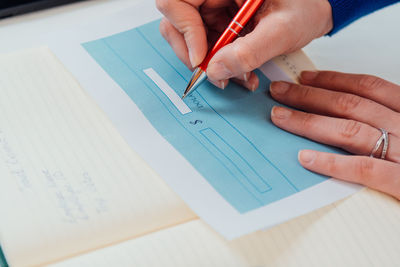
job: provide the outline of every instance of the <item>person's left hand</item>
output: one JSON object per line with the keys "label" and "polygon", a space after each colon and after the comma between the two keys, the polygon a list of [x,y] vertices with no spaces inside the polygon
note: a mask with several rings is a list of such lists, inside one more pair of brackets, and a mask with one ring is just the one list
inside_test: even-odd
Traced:
{"label": "person's left hand", "polygon": [[[281,107],[274,107],[271,114],[271,118],[274,124],[283,129],[301,136],[323,143],[338,147],[356,155],[349,156],[306,150],[299,152],[299,160],[302,166],[312,171],[336,178],[365,185],[386,193],[400,200],[400,86],[373,76],[348,74],[334,72],[322,71],[320,72],[303,72],[301,76],[301,85],[279,82],[272,83],[270,92],[273,98],[282,103],[304,111],[304,112]],[[372,158],[370,155],[382,135],[381,128],[389,132],[389,143],[385,161],[381,158],[384,141]]]}

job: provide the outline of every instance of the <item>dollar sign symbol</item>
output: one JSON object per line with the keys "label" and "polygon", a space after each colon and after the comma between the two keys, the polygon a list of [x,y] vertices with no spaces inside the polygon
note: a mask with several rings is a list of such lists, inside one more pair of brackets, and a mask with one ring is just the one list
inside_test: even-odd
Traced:
{"label": "dollar sign symbol", "polygon": [[203,121],[199,120],[194,120],[196,121],[191,121],[190,124],[195,125],[203,123]]}

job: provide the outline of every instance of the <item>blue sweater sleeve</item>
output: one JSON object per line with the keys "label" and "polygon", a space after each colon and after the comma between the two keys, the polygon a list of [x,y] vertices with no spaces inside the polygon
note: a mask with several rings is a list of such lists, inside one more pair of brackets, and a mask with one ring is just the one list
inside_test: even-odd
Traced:
{"label": "blue sweater sleeve", "polygon": [[357,19],[372,12],[389,5],[400,1],[400,0],[327,0],[331,3],[334,26],[332,30],[329,34],[330,36]]}

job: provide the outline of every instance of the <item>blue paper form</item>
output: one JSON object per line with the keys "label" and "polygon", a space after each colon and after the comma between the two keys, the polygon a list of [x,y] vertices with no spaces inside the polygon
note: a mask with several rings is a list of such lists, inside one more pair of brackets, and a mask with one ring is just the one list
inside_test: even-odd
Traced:
{"label": "blue paper form", "polygon": [[279,105],[268,95],[269,80],[259,71],[260,87],[255,93],[249,92],[232,82],[225,90],[221,90],[206,82],[196,91],[185,99],[185,103],[180,103],[176,98],[182,94],[191,75],[190,71],[175,55],[170,47],[158,31],[159,20],[140,27],[108,37],[82,44],[84,48],[97,62],[119,85],[141,110],[146,117],[163,137],[179,151],[202,175],[216,191],[240,213],[245,213],[276,201],[323,182],[326,178],[303,169],[297,162],[298,151],[302,149],[313,149],[332,152],[337,150],[313,142],[286,132],[273,125],[269,118],[271,109],[275,105]]}
{"label": "blue paper form", "polygon": [[6,260],[4,256],[4,254],[0,246],[0,267],[8,267],[7,261]]}

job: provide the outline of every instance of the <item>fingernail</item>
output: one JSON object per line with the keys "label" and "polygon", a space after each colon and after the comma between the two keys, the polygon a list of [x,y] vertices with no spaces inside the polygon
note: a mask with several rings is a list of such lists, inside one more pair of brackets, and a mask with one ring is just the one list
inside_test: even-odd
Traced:
{"label": "fingernail", "polygon": [[207,74],[215,80],[225,80],[229,79],[233,77],[233,73],[226,67],[224,63],[220,62],[217,62],[208,67],[207,72]]}
{"label": "fingernail", "polygon": [[225,81],[221,81],[221,89],[224,90],[226,86],[225,83]]}
{"label": "fingernail", "polygon": [[256,83],[253,83],[251,86],[251,91],[254,92],[257,90],[257,86]]}
{"label": "fingernail", "polygon": [[288,90],[290,86],[288,83],[284,82],[272,82],[270,85],[270,92],[275,95],[281,95],[285,94]]}
{"label": "fingernail", "polygon": [[244,75],[244,81],[247,82],[248,82],[248,78],[246,72]]}
{"label": "fingernail", "polygon": [[275,118],[276,119],[282,120],[286,119],[291,116],[292,112],[288,109],[281,107],[274,106],[271,112],[271,117]]}
{"label": "fingernail", "polygon": [[255,92],[259,87],[259,80],[257,75],[250,75],[248,85],[249,85],[248,87],[250,91]]}
{"label": "fingernail", "polygon": [[311,165],[314,161],[316,157],[316,153],[314,151],[304,150],[302,151],[300,151],[298,155],[298,160],[299,158],[300,163],[307,165]]}
{"label": "fingernail", "polygon": [[315,79],[317,77],[318,73],[317,71],[303,71],[301,74],[301,79],[306,81],[310,81]]}
{"label": "fingernail", "polygon": [[216,87],[222,90],[223,90],[223,86],[225,86],[224,83],[224,81],[214,81],[209,79],[207,80],[211,83]]}
{"label": "fingernail", "polygon": [[195,68],[197,67],[197,65],[195,61],[194,55],[191,49],[192,48],[188,48],[189,57],[192,67]]}

